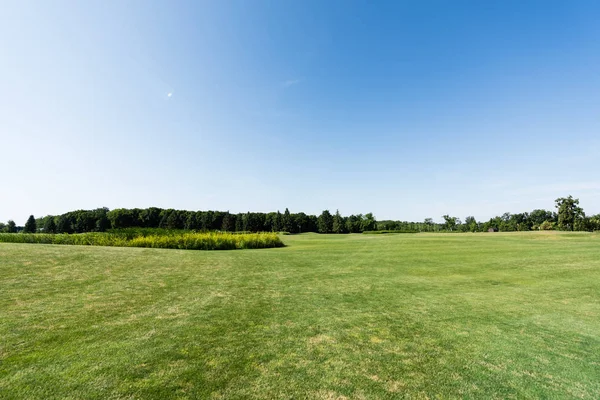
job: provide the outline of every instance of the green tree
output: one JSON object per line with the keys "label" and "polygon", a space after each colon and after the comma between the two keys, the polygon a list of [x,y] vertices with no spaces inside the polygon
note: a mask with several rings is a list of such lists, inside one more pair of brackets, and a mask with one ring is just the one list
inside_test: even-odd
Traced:
{"label": "green tree", "polygon": [[23,231],[25,233],[36,233],[37,229],[36,221],[34,216],[32,215],[30,215],[30,216],[25,224]]}
{"label": "green tree", "polygon": [[318,229],[319,233],[331,233],[333,228],[333,218],[329,210],[324,210],[318,218]]}
{"label": "green tree", "polygon": [[53,216],[49,216],[51,217],[47,218],[45,223],[43,227],[44,233],[52,233],[50,234],[56,233],[56,226],[55,219]]}
{"label": "green tree", "polygon": [[448,215],[443,215],[443,219],[445,220],[444,227],[444,229],[451,231],[452,231],[456,228],[457,222],[457,218],[455,217],[451,217]]}
{"label": "green tree", "polygon": [[478,224],[476,220],[473,216],[467,216],[465,220],[465,226],[467,231],[472,232],[477,232],[479,227],[478,228]]}
{"label": "green tree", "polygon": [[69,219],[66,215],[63,215],[59,216],[56,222],[56,233],[72,233],[71,223]]}
{"label": "green tree", "polygon": [[290,212],[289,212],[288,208],[286,208],[283,215],[282,219],[283,231],[291,233],[295,231],[293,224],[293,223]]}
{"label": "green tree", "polygon": [[361,227],[362,231],[373,231],[377,230],[377,222],[375,218],[372,213],[368,213],[363,216]]}
{"label": "green tree", "polygon": [[333,217],[332,228],[332,232],[335,233],[339,234],[344,233],[346,232],[345,227],[345,223],[344,219],[339,212],[339,210],[336,210],[336,214]]}
{"label": "green tree", "polygon": [[554,230],[554,223],[550,221],[544,221],[543,223],[539,225],[539,230]]}
{"label": "green tree", "polygon": [[427,232],[432,232],[434,229],[434,223],[432,218],[425,218],[424,223]]}
{"label": "green tree", "polygon": [[579,219],[583,219],[585,215],[582,208],[579,205],[579,199],[575,199],[570,195],[566,198],[559,198],[555,200],[555,204],[558,211],[558,228],[561,230],[572,231]]}
{"label": "green tree", "polygon": [[6,229],[7,233],[16,233],[17,230],[15,222],[13,220],[9,220],[7,223]]}

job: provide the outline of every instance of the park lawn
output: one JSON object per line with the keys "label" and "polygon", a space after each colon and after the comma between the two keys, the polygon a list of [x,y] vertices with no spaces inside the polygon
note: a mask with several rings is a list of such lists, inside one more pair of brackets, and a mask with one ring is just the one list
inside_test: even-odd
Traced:
{"label": "park lawn", "polygon": [[286,248],[254,250],[200,251],[0,243],[0,399],[86,399],[255,398],[259,399],[484,398],[600,398],[600,234],[530,232],[526,233],[352,235],[307,235],[283,236]]}

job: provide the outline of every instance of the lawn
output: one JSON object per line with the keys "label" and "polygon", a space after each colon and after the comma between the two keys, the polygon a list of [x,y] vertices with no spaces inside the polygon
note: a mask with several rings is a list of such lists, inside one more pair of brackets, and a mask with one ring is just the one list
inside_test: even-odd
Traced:
{"label": "lawn", "polygon": [[254,398],[262,399],[481,398],[600,398],[600,234],[532,233],[343,235],[310,234],[281,237],[288,247],[256,250],[202,251],[0,243],[0,399],[85,399]]}

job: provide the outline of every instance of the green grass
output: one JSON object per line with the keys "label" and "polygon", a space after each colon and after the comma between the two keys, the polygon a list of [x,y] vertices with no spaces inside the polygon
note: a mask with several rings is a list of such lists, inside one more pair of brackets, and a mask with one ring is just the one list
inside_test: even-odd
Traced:
{"label": "green grass", "polygon": [[282,237],[288,247],[263,250],[208,252],[134,248],[0,244],[0,399],[85,399],[256,398],[260,399],[415,398],[600,398],[600,234],[533,232],[529,233],[377,235],[299,235]]}
{"label": "green grass", "polygon": [[98,233],[64,234],[52,234],[0,233],[0,243],[56,244],[67,245],[113,246],[120,247],[141,247],[171,249],[200,250],[218,250],[251,249],[283,247],[283,243],[276,233],[246,233],[175,231],[158,230],[154,233],[150,230],[142,230],[138,229]]}

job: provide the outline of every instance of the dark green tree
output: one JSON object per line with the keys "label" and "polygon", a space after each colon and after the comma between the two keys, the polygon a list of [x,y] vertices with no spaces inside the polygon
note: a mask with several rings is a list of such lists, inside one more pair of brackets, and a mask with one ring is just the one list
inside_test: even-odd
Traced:
{"label": "dark green tree", "polygon": [[318,232],[328,234],[326,233],[331,233],[333,228],[333,218],[329,210],[324,210],[320,216],[318,218]]}
{"label": "dark green tree", "polygon": [[7,233],[16,233],[17,231],[16,225],[14,221],[13,220],[9,220],[7,223],[6,228]]}
{"label": "dark green tree", "polygon": [[476,220],[473,216],[467,216],[465,220],[465,230],[469,232],[477,232],[478,230],[478,224]]}
{"label": "dark green tree", "polygon": [[338,234],[344,233],[346,232],[345,227],[345,223],[344,219],[339,212],[339,210],[336,210],[336,214],[333,217],[332,228],[332,232]]}
{"label": "dark green tree", "polygon": [[275,224],[274,222],[275,231],[278,232],[283,230],[283,217],[279,210],[278,209],[275,219]]}
{"label": "dark green tree", "polygon": [[56,227],[55,218],[51,216],[48,218],[47,218],[45,223],[43,227],[44,233],[49,233],[51,234],[56,233]]}
{"label": "dark green tree", "polygon": [[25,233],[36,233],[37,229],[36,221],[34,216],[32,215],[30,215],[30,216],[25,224],[23,231]]}
{"label": "dark green tree", "polygon": [[67,216],[66,215],[62,215],[57,218],[56,225],[56,233],[72,233],[71,224]]}
{"label": "dark green tree", "polygon": [[231,214],[228,212],[226,212],[223,217],[222,224],[222,230],[231,232],[235,230],[236,224],[236,216],[235,214]]}
{"label": "dark green tree", "polygon": [[451,217],[448,215],[444,215],[443,218],[445,221],[444,225],[444,229],[451,231],[455,230],[457,223],[457,218],[455,217]]}
{"label": "dark green tree", "polygon": [[362,222],[362,231],[373,231],[377,230],[377,222],[374,217],[372,213],[368,213],[363,217]]}
{"label": "dark green tree", "polygon": [[582,208],[579,205],[579,199],[575,199],[570,195],[566,198],[559,198],[555,200],[555,205],[558,210],[558,227],[560,230],[573,231],[576,223],[579,223],[578,220],[583,219],[585,215]]}
{"label": "dark green tree", "polygon": [[282,217],[282,221],[283,229],[286,232],[292,233],[295,231],[293,225],[293,223],[290,212],[289,212],[288,208],[286,208]]}
{"label": "dark green tree", "polygon": [[425,218],[424,223],[425,231],[430,232],[432,232],[434,229],[435,224],[434,223],[432,218]]}

